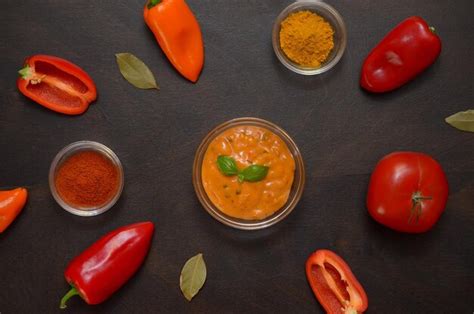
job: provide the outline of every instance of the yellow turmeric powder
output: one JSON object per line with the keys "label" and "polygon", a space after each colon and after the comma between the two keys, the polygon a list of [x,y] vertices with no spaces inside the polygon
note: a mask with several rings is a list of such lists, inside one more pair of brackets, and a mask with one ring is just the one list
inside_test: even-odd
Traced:
{"label": "yellow turmeric powder", "polygon": [[281,24],[280,37],[280,47],[288,58],[292,61],[302,66],[315,68],[321,66],[326,60],[334,45],[334,31],[330,24],[320,16],[310,11],[305,10],[293,13],[286,17]]}

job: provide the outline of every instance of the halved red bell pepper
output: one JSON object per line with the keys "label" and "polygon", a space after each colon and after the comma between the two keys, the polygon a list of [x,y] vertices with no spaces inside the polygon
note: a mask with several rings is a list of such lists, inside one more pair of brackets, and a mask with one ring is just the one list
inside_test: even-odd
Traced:
{"label": "halved red bell pepper", "polygon": [[354,314],[364,312],[368,306],[368,299],[364,290],[348,266],[343,259],[333,252],[328,250],[318,250],[309,257],[306,263],[306,275],[309,283],[316,297],[328,314]]}
{"label": "halved red bell pepper", "polygon": [[79,295],[89,304],[98,304],[104,301],[108,298],[131,278],[141,265],[149,249],[154,229],[153,223],[149,222],[143,222],[121,227],[109,233],[100,239],[78,256],[72,260],[66,269],[64,274],[66,279],[72,287],[70,291],[62,298],[60,305],[61,310],[66,308],[66,303],[68,299],[75,295]]}
{"label": "halved red bell pepper", "polygon": [[96,86],[91,78],[86,72],[76,65],[64,59],[52,56],[44,55],[35,55],[25,60],[24,68],[19,71],[20,76],[17,80],[17,86],[21,93],[41,105],[47,108],[57,112],[69,115],[76,115],[81,114],[86,111],[90,103],[97,99],[97,94]]}
{"label": "halved red bell pepper", "polygon": [[414,16],[406,19],[391,31],[386,36],[370,53],[363,64],[360,82],[361,87],[371,92],[380,93],[393,90],[413,79],[432,64],[438,57],[441,51],[441,40],[434,32],[434,28],[430,27],[421,17]]}
{"label": "halved red bell pepper", "polygon": [[15,188],[17,189],[10,190],[0,191],[0,233],[2,233],[14,220],[21,211],[26,203],[27,199],[28,191],[24,188]]}

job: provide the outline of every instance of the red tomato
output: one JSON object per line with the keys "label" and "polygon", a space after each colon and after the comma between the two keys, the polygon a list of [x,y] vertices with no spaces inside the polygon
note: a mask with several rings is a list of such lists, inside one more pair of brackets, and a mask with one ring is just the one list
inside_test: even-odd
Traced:
{"label": "red tomato", "polygon": [[412,233],[420,233],[431,229],[445,209],[448,195],[448,185],[446,176],[438,162],[428,155],[414,152],[394,152],[381,159],[372,173],[368,189],[367,200],[367,207],[370,214],[376,221],[388,227],[398,231]]}

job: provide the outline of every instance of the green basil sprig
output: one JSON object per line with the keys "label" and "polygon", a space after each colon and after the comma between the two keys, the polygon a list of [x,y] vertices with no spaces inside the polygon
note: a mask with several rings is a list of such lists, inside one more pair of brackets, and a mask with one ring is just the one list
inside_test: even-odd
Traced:
{"label": "green basil sprig", "polygon": [[232,176],[237,175],[239,183],[246,181],[251,182],[255,182],[263,180],[267,176],[269,168],[268,166],[256,165],[252,165],[247,167],[240,171],[237,166],[235,159],[231,157],[222,155],[217,157],[217,165],[222,174],[228,176]]}

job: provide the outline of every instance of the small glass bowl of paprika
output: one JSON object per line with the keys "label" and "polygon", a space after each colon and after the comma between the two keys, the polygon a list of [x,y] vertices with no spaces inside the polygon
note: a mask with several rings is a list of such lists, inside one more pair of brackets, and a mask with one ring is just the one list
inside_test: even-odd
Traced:
{"label": "small glass bowl of paprika", "polygon": [[49,184],[52,195],[58,204],[67,211],[78,216],[94,216],[103,213],[112,207],[118,200],[122,192],[124,184],[124,177],[122,164],[115,153],[109,148],[102,144],[91,141],[79,141],[70,144],[63,148],[56,156],[51,165],[49,173]]}
{"label": "small glass bowl of paprika", "polygon": [[333,68],[341,59],[345,50],[347,41],[347,33],[344,21],[339,13],[331,6],[319,0],[300,0],[291,4],[282,11],[275,20],[272,33],[272,42],[274,51],[277,57],[282,64],[293,72],[304,75],[315,75],[324,73]]}

